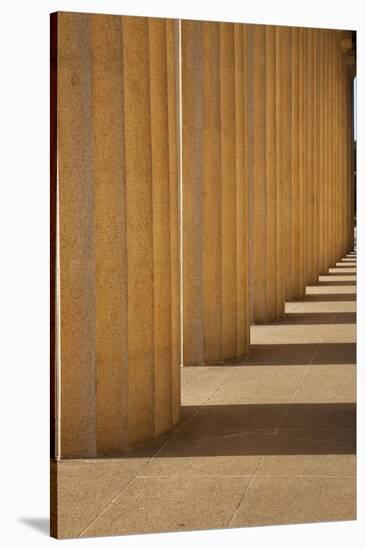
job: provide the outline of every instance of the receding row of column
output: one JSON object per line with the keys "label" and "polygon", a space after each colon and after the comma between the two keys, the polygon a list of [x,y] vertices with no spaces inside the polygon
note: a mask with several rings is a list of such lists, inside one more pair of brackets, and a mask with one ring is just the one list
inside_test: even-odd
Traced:
{"label": "receding row of column", "polygon": [[[304,294],[306,286],[316,282],[320,274],[353,247],[353,194],[351,78],[341,46],[341,31],[272,26],[182,21],[183,138],[184,240],[184,300],[184,364],[216,363],[239,358],[247,352],[249,324],[273,322],[284,314],[285,301],[297,298]],[[235,192],[244,198],[244,206],[233,200]],[[225,146],[231,141],[232,160],[226,154]],[[235,247],[244,261],[241,265],[235,257]],[[231,184],[233,189],[226,203],[225,195]],[[233,47],[237,42],[240,35],[240,48]],[[226,100],[230,101],[230,110],[226,109]]]}
{"label": "receding row of column", "polygon": [[[328,30],[67,13],[52,15],[52,118],[51,138],[53,307],[51,318],[52,406],[53,456],[61,457],[111,455],[145,442],[172,428],[180,418],[180,353],[182,344],[184,365],[224,364],[244,356],[249,348],[249,324],[273,322],[284,314],[285,301],[296,298],[353,245],[352,84],[341,42],[342,33]],[[180,337],[181,312],[183,316],[183,343]],[[180,238],[182,216],[183,256]],[[184,196],[179,192],[179,173]]]}
{"label": "receding row of column", "polygon": [[58,13],[54,22],[54,93],[57,97],[57,202],[55,215],[57,219],[57,270],[55,311],[56,351],[54,370],[56,389],[54,418],[56,435],[55,456],[90,456],[117,452],[153,438],[171,428],[179,420],[180,400],[180,308],[179,285],[179,236],[177,95],[178,91],[178,23],[172,20],[80,14]]}

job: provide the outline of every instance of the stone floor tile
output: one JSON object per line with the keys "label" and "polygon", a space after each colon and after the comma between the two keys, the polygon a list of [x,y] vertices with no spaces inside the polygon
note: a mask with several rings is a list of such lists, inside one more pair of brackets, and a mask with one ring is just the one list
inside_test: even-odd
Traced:
{"label": "stone floor tile", "polygon": [[213,367],[193,366],[195,367],[182,367],[181,372],[181,393],[182,397],[181,399],[182,405],[201,405],[207,401],[207,400],[228,377],[231,374],[235,371],[235,367],[221,367],[217,366]]}
{"label": "stone floor tile", "polygon": [[211,398],[208,403],[216,405],[232,405],[264,403],[288,403],[294,394],[304,374],[306,366],[282,366],[248,366],[245,368],[238,368],[235,373],[226,380]]}
{"label": "stone floor tile", "polygon": [[332,477],[308,476],[294,477],[255,476],[247,491],[245,497],[233,519],[231,526],[236,527],[263,525],[292,524],[297,523],[352,520],[356,519],[356,483],[354,477]]}
{"label": "stone floor tile", "polygon": [[257,345],[252,345],[246,357],[240,365],[261,365],[265,366],[288,365],[305,365],[309,364],[314,354],[318,344],[311,343],[313,344],[279,344]]}
{"label": "stone floor tile", "polygon": [[258,433],[254,432],[249,432],[242,435],[229,435],[210,439],[206,438],[193,440],[181,439],[171,440],[145,468],[142,473],[145,476],[170,475],[252,475],[258,466],[262,455],[270,453],[273,443],[273,432]]}
{"label": "stone floor tile", "polygon": [[296,303],[296,314],[302,313],[311,315],[312,314],[346,312],[356,312],[356,301],[352,300],[347,297],[347,301],[329,301],[328,296],[323,300],[304,301],[302,302]]}
{"label": "stone floor tile", "polygon": [[347,274],[342,274],[338,273],[338,274],[323,275],[319,276],[319,282],[330,282],[338,284],[342,284],[344,282],[352,282],[356,281],[356,277],[355,275]]}
{"label": "stone floor tile", "polygon": [[175,439],[211,439],[225,437],[244,433],[248,431],[270,431],[275,429],[278,425],[287,407],[287,404],[269,404],[263,405],[259,404],[255,405],[211,405],[203,406],[195,416],[179,431],[175,435]]}
{"label": "stone floor tile", "polygon": [[354,324],[346,323],[344,324],[338,323],[327,325],[318,325],[318,329],[319,335],[322,339],[322,343],[356,343],[356,327]]}
{"label": "stone floor tile", "polygon": [[277,344],[314,344],[322,342],[322,325],[305,324],[307,325],[272,325],[267,334],[264,342],[266,345]]}
{"label": "stone floor tile", "polygon": [[321,343],[317,348],[312,361],[313,364],[352,364],[356,363],[356,345],[353,343]]}
{"label": "stone floor tile", "polygon": [[264,343],[267,337],[269,330],[270,325],[252,325],[250,328],[250,338],[251,346]]}
{"label": "stone floor tile", "polygon": [[271,326],[294,325],[309,325],[330,324],[335,322],[335,312],[298,312],[294,311],[293,313],[286,313],[283,319],[274,325]]}
{"label": "stone floor tile", "polygon": [[334,275],[339,274],[341,275],[356,274],[357,269],[356,267],[352,267],[344,266],[346,267],[341,267],[329,268],[329,273]]}
{"label": "stone floor tile", "polygon": [[349,259],[349,261],[336,262],[335,267],[347,267],[345,268],[351,267],[356,268],[357,266],[356,262],[351,259]]}
{"label": "stone floor tile", "polygon": [[304,325],[296,324],[289,324],[273,325],[269,328],[264,342],[266,345],[275,344],[316,344],[326,341],[354,342],[354,328],[348,324],[341,326],[337,326],[333,324],[317,324],[313,323]]}
{"label": "stone floor tile", "polygon": [[356,419],[356,407],[354,403],[291,403],[281,422],[281,429],[314,430],[354,430]]}
{"label": "stone floor tile", "polygon": [[58,504],[57,527],[59,537],[64,538],[77,537],[131,480],[147,462],[149,458],[128,459],[84,460],[66,460],[57,462],[57,492]]}
{"label": "stone floor tile", "polygon": [[356,316],[356,311],[352,312],[340,312],[335,314],[335,316],[334,323],[338,324],[338,323],[342,324],[351,323],[356,324],[357,319]]}
{"label": "stone floor tile", "polygon": [[308,367],[306,374],[301,383],[297,391],[293,401],[299,403],[351,403],[355,401],[356,397],[356,369],[354,365],[314,365]]}
{"label": "stone floor tile", "polygon": [[352,475],[356,475],[356,435],[354,430],[333,430],[329,431],[299,430],[279,430],[272,440],[271,452],[264,455],[256,475],[321,475],[325,476]]}
{"label": "stone floor tile", "polygon": [[252,477],[199,477],[177,476],[175,477],[140,477],[136,478],[111,506],[87,529],[83,536],[87,537],[92,536],[114,535],[130,533],[146,533],[218,528],[226,527],[238,506],[241,499]]}
{"label": "stone floor tile", "polygon": [[[342,295],[349,294],[354,295],[356,292],[356,285],[349,285],[335,284],[333,285],[314,285],[306,287],[306,295],[326,295],[330,294],[335,295]],[[337,296],[337,300],[340,298]]]}
{"label": "stone floor tile", "polygon": [[200,406],[187,405],[183,405],[181,406],[180,417],[180,421],[179,423],[174,430],[178,429],[178,431],[181,427],[183,423],[184,424],[199,410]]}

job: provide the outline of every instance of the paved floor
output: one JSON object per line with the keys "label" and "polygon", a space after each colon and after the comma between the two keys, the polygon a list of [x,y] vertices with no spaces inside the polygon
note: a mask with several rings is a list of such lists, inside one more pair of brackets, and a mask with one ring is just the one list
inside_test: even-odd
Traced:
{"label": "paved floor", "polygon": [[183,421],[172,434],[128,456],[105,459],[60,461],[58,471],[59,511],[59,534],[63,537],[84,537],[115,534],[170,531],[356,519],[355,384],[356,258],[351,253],[320,279],[318,284],[307,288],[306,295],[302,300],[286,304],[286,316],[277,324],[252,327],[250,352],[243,363],[230,366],[186,367],[182,369]]}

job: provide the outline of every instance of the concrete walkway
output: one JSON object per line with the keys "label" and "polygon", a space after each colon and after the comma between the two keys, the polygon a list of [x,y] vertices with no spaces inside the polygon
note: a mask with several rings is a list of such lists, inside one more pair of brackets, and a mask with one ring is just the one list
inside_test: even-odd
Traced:
{"label": "concrete walkway", "polygon": [[355,419],[356,257],[352,252],[320,279],[318,284],[307,288],[305,297],[300,301],[286,303],[286,317],[278,324],[252,327],[250,352],[242,363],[228,366],[186,367],[182,368],[182,392],[183,420],[173,433],[129,455],[115,458],[61,461],[58,471],[59,508],[59,536],[70,537],[187,530],[356,519],[356,493]]}

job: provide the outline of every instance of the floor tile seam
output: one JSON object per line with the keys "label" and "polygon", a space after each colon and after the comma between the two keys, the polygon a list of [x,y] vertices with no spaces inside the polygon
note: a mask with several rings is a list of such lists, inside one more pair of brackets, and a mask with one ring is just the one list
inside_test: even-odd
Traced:
{"label": "floor tile seam", "polygon": [[[139,476],[136,477],[136,479],[184,479],[195,479],[230,478],[253,478],[254,474],[218,474],[214,473],[212,474],[168,474],[164,475],[154,474]],[[332,475],[326,474],[269,474],[257,472],[255,475],[256,478],[262,477],[275,478],[325,478],[329,479],[340,478],[357,478],[357,474],[336,474]]]}
{"label": "floor tile seam", "polygon": [[[286,439],[286,438],[291,440],[294,441],[303,441],[307,442],[311,441],[313,443],[329,443],[329,439],[317,439],[313,438],[310,440],[307,438],[290,436],[282,432],[287,432],[287,430],[282,430],[281,433],[276,434],[277,436],[281,436]],[[340,432],[337,430],[333,430],[336,434]],[[333,455],[335,453],[328,453]],[[350,453],[345,453],[348,454]]]}
{"label": "floor tile seam", "polygon": [[332,475],[320,474],[274,474],[256,473],[256,478],[292,478],[290,479],[297,478],[310,478],[319,479],[317,478],[326,479],[354,479],[358,478],[356,474],[336,474]]}
{"label": "floor tile seam", "polygon": [[145,479],[158,478],[167,479],[174,478],[172,479],[179,478],[194,478],[192,479],[201,478],[205,479],[218,478],[252,478],[253,473],[243,474],[221,474],[213,473],[211,474],[152,474],[138,475],[135,479]]}
{"label": "floor tile seam", "polygon": [[302,384],[309,370],[310,365],[311,365],[314,358],[315,357],[319,347],[319,343],[314,345],[314,350],[310,358],[308,365],[306,365],[302,376],[298,384],[290,401],[287,405],[280,419],[278,426],[277,426],[275,431],[275,435],[277,435],[283,421],[291,405],[292,404],[293,404],[300,387]]}
{"label": "floor tile seam", "polygon": [[281,425],[290,407],[293,403],[299,388],[303,381],[308,371],[309,368],[310,362],[309,365],[305,366],[305,368],[301,378],[298,384],[290,401],[286,406],[284,411],[283,412],[279,421],[279,423],[275,430],[275,434],[273,435],[277,436],[278,432],[281,427]]}
{"label": "floor tile seam", "polygon": [[226,434],[214,437],[204,437],[196,438],[190,439],[192,438],[175,439],[174,442],[192,442],[213,441],[238,437],[245,435],[252,435],[254,434],[259,435],[263,435],[274,436],[274,429],[258,428],[248,429],[241,431],[233,433]]}
{"label": "floor tile seam", "polygon": [[103,509],[78,536],[78,538],[82,537],[98,520],[114,503],[127,489],[133,482],[141,471],[150,464],[150,463],[158,454],[169,442],[170,437],[145,463],[131,478],[126,485],[124,485],[121,489]]}
{"label": "floor tile seam", "polygon": [[230,367],[230,371],[221,383],[210,395],[207,399],[200,407],[201,408],[205,405],[209,403],[209,402],[214,396],[222,387],[230,377],[235,375],[239,367],[235,366],[236,367]]}
{"label": "floor tile seam", "polygon": [[261,456],[261,457],[255,470],[247,486],[244,491],[244,492],[233,514],[231,519],[228,524],[227,527],[231,527],[234,521],[239,510],[244,502],[249,489],[253,482],[255,478],[255,476],[263,460],[264,456]]}
{"label": "floor tile seam", "polygon": [[295,428],[288,427],[284,428],[281,428],[280,431],[286,431],[292,432],[290,431],[303,432],[316,432],[314,433],[320,432],[318,433],[327,432],[346,432],[353,433],[355,429],[351,428],[299,428]]}

